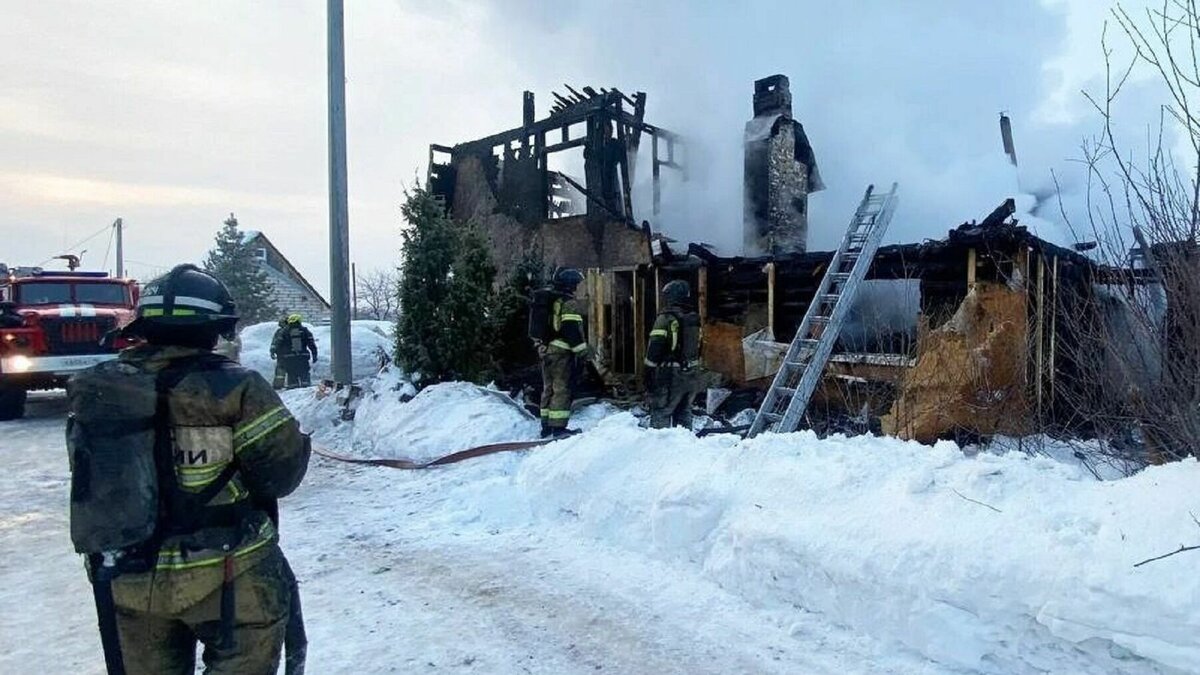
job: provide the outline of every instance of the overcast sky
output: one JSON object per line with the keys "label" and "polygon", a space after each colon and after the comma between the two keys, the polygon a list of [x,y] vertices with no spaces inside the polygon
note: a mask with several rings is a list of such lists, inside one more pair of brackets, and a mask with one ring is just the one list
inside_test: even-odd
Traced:
{"label": "overcast sky", "polygon": [[[889,234],[890,241],[938,237],[958,222],[981,218],[1008,195],[1046,191],[1052,168],[1076,191],[1080,139],[1097,128],[1079,91],[1097,86],[1102,67],[1099,39],[1109,3],[1104,0],[911,0],[752,2],[512,0],[346,0],[346,26],[351,252],[361,272],[395,263],[402,189],[424,175],[428,143],[454,144],[520,124],[522,90],[535,91],[541,117],[562,82],[648,92],[648,120],[694,138],[692,180],[667,196],[670,213],[658,224],[674,236],[736,247],[741,238],[740,141],[754,79],[778,72],[790,76],[796,115],[805,125],[829,189],[811,199],[811,248],[828,248],[841,234],[866,183],[901,182],[902,207]],[[325,3],[318,0],[0,1],[0,262],[36,264],[122,217],[127,225],[127,254],[132,272],[144,277],[176,263],[201,259],[223,219],[234,211],[244,229],[262,229],[322,290],[327,288]],[[999,151],[998,112],[1012,115],[1021,166],[1018,177]],[[1125,124],[1136,130],[1154,112],[1150,98],[1132,90]],[[1068,241],[1054,206],[1038,212],[1050,222],[1031,220],[1047,238]],[[85,266],[100,267],[108,245],[107,233],[86,242]]]}

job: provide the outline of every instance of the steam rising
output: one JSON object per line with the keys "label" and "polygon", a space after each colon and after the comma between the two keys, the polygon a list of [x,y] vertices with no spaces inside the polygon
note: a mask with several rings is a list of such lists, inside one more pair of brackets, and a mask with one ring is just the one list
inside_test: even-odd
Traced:
{"label": "steam rising", "polygon": [[[698,5],[680,0],[653,3],[619,0],[599,6],[581,2],[556,2],[554,14],[505,2],[494,11],[521,31],[539,30],[537,54],[554,54],[559,78],[649,92],[647,120],[690,138],[688,182],[664,171],[663,214],[652,218],[647,158],[640,161],[635,197],[642,216],[678,240],[710,242],[726,253],[740,253],[742,237],[742,128],[750,117],[753,80],[777,72],[790,76],[796,118],[805,125],[828,189],[810,198],[810,250],[835,247],[867,184],[901,183],[901,205],[886,237],[890,242],[940,238],[960,222],[981,219],[1007,197],[1017,197],[1020,220],[1046,239],[1067,245],[1075,240],[1062,222],[1050,175],[1053,169],[1064,186],[1067,213],[1082,216],[1082,167],[1068,160],[1079,157],[1079,141],[1097,128],[1095,118],[1051,119],[1040,111],[1055,89],[1045,65],[1061,48],[1066,20],[1053,8],[1032,0],[997,3],[926,2],[922,3],[831,3],[814,0],[753,6]],[[1014,169],[1003,152],[998,121],[1002,109],[1012,118],[1021,169]],[[1129,117],[1127,126],[1137,130],[1143,122]]]}

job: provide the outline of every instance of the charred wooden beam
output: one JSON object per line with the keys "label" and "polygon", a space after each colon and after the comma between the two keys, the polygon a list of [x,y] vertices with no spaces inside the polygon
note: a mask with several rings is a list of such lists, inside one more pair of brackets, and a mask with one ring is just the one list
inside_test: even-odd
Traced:
{"label": "charred wooden beam", "polygon": [[530,128],[520,127],[497,133],[477,140],[465,142],[456,146],[456,151],[464,152],[486,148],[489,152],[492,148],[520,140],[522,134],[533,133],[544,130],[551,130],[585,121],[591,116],[604,109],[604,103],[601,99],[573,105],[571,109],[558,116],[551,117],[535,122]]}
{"label": "charred wooden beam", "polygon": [[630,140],[626,133],[626,124],[617,123],[617,138],[623,151],[619,159],[619,173],[622,186],[622,199],[623,209],[626,217],[632,217],[633,213],[632,195],[631,191],[632,175],[630,156]]}
{"label": "charred wooden beam", "polygon": [[594,203],[607,212],[619,221],[633,223],[632,219],[618,213],[601,199],[579,183],[562,172],[552,172],[581,193],[590,201]]}
{"label": "charred wooden beam", "polygon": [[543,149],[544,153],[548,154],[582,146],[586,143],[586,138],[581,137],[577,139],[565,141],[547,146]]}
{"label": "charred wooden beam", "polygon": [[574,103],[556,92],[552,92],[552,95],[558,104],[564,108],[567,108],[575,104]]}
{"label": "charred wooden beam", "polygon": [[523,94],[523,127],[528,128],[534,124],[536,118],[535,97],[533,91],[525,91]]}

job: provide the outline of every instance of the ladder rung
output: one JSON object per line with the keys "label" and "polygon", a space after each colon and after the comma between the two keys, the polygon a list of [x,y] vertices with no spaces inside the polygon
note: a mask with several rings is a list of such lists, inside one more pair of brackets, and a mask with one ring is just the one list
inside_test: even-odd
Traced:
{"label": "ladder rung", "polygon": [[785,361],[784,363],[788,366],[795,367],[807,367],[809,361]]}
{"label": "ladder rung", "polygon": [[831,280],[835,282],[843,282],[848,280],[850,276],[850,272],[835,272],[830,274]]}
{"label": "ladder rung", "polygon": [[794,397],[797,390],[795,388],[787,387],[778,387],[776,391],[780,394],[788,397],[789,398]]}
{"label": "ladder rung", "polygon": [[841,296],[841,294],[837,293],[824,294],[826,295],[821,296],[821,302],[829,302],[836,303]]}
{"label": "ladder rung", "polygon": [[818,323],[828,323],[831,317],[824,315],[815,315],[810,317],[810,321]]}
{"label": "ladder rung", "polygon": [[774,413],[766,412],[760,412],[760,415],[765,419],[772,422],[778,422],[782,420],[782,415]]}

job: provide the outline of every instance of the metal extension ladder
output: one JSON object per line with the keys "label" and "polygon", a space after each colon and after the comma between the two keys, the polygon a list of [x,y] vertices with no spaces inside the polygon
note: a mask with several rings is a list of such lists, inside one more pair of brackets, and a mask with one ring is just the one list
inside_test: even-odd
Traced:
{"label": "metal extension ladder", "polygon": [[858,289],[870,266],[893,213],[897,202],[897,185],[893,183],[891,191],[885,194],[874,194],[874,186],[868,187],[841,243],[830,262],[825,274],[787,351],[764,401],[747,433],[748,438],[764,431],[787,433],[797,430],[823,372]]}

